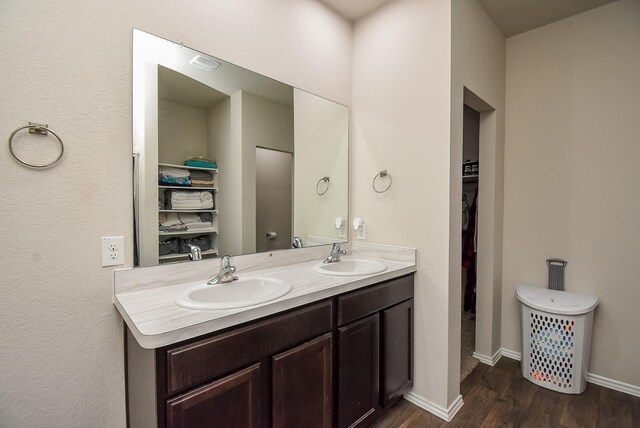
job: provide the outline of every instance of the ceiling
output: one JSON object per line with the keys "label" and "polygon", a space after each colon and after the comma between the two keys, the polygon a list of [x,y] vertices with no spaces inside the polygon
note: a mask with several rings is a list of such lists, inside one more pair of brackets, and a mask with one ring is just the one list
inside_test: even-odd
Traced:
{"label": "ceiling", "polygon": [[554,22],[615,1],[614,0],[499,0],[477,0],[496,25],[507,38]]}
{"label": "ceiling", "polygon": [[[615,1],[616,0],[477,0],[496,25],[507,38],[554,22]],[[376,9],[390,0],[319,0],[341,15],[353,21]]]}
{"label": "ceiling", "polygon": [[203,109],[207,109],[213,106],[223,99],[229,96],[214,89],[209,86],[178,72],[162,66],[158,66],[158,96],[159,98]]}
{"label": "ceiling", "polygon": [[319,0],[349,20],[354,21],[377,8],[383,4],[388,2],[390,0]]}

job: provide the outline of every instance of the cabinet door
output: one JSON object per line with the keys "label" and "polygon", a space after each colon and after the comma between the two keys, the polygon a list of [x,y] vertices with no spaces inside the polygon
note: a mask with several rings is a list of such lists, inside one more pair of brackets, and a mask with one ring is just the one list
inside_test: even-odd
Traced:
{"label": "cabinet door", "polygon": [[306,427],[331,428],[332,421],[332,334],[328,333],[315,339],[273,357],[273,428]]}
{"label": "cabinet door", "polygon": [[412,385],[413,357],[413,298],[382,311],[382,398],[384,408],[388,407],[397,401]]}
{"label": "cabinet door", "polygon": [[379,315],[375,314],[338,329],[338,365],[339,369],[338,382],[338,427],[342,428],[368,425],[377,415],[380,408],[379,403]]}
{"label": "cabinet door", "polygon": [[265,426],[261,412],[260,363],[186,393],[167,401],[167,427],[174,428],[222,427],[227,428],[256,428]]}

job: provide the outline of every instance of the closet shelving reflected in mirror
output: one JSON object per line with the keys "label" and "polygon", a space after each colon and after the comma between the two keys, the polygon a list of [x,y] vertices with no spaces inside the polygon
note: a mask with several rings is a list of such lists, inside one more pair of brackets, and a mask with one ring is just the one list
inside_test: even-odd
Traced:
{"label": "closet shelving reflected in mirror", "polygon": [[[206,172],[215,180],[212,185],[189,186],[168,184],[161,181],[158,186],[159,204],[158,210],[159,224],[163,224],[161,219],[176,218],[187,224],[186,230],[162,230],[162,227],[158,232],[160,246],[162,249],[162,243],[175,242],[176,248],[172,248],[169,253],[159,255],[159,262],[189,260],[189,252],[179,247],[192,243],[200,248],[206,248],[201,251],[202,257],[215,257],[219,254],[217,249],[218,217],[217,178],[218,168],[209,168],[171,164],[167,163],[158,163],[159,170],[173,170],[184,171],[192,177],[195,171]],[[211,208],[183,208],[174,206],[170,200],[173,191],[177,191],[183,194],[199,194],[203,192],[209,192],[213,203]],[[202,221],[210,221],[210,227],[197,227],[189,226],[189,217],[197,216]],[[207,243],[192,241],[195,239],[205,240]]]}

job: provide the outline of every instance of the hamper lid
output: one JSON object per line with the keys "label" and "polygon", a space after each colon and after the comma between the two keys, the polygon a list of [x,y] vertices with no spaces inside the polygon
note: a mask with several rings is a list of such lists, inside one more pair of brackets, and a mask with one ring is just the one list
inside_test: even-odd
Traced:
{"label": "hamper lid", "polygon": [[516,291],[517,298],[523,303],[533,308],[550,313],[569,315],[574,315],[583,314],[593,310],[598,305],[599,301],[597,296],[590,294],[561,291],[526,285],[518,285]]}

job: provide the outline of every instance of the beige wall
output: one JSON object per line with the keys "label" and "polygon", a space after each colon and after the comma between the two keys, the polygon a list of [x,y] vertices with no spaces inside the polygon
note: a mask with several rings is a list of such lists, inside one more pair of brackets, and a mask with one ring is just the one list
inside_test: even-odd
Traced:
{"label": "beige wall", "polygon": [[462,181],[461,177],[463,118],[463,101],[468,102],[475,110],[482,112],[480,116],[478,219],[476,327],[476,352],[490,359],[500,347],[501,321],[502,227],[505,95],[505,38],[476,1],[458,0],[452,2],[452,61],[451,110],[451,206],[450,289],[452,301],[459,303],[451,306],[450,321],[450,352],[451,364],[449,374],[450,392],[459,381],[458,359],[456,366],[453,355],[459,356],[460,336],[459,329],[460,317],[461,215]]}
{"label": "beige wall", "polygon": [[[346,240],[340,236],[340,230],[335,229],[335,219],[342,216],[348,224],[348,152],[349,112],[345,106],[325,100],[303,91],[294,89],[295,126],[294,183],[294,216],[293,235],[301,238],[305,246],[309,245],[309,236],[319,237],[336,240]],[[329,187],[324,195],[317,195],[317,182],[324,176],[329,176]],[[344,232],[348,235],[349,227],[345,224]]]}
{"label": "beige wall", "polygon": [[640,1],[622,0],[508,39],[507,44],[507,104],[505,188],[503,314],[502,332],[503,346],[520,352],[520,341],[518,305],[514,292],[517,283],[547,286],[547,257],[560,257],[568,260],[565,289],[596,294],[602,300],[595,313],[590,373],[640,386],[639,284],[640,272],[640,199],[637,194],[640,184],[640,120]]}
{"label": "beige wall", "polygon": [[216,239],[219,255],[225,255],[242,254],[242,216],[233,214],[242,212],[242,191],[229,191],[234,188],[241,189],[242,177],[242,161],[241,118],[242,94],[240,91],[218,103],[209,110],[208,146],[209,152],[215,159],[219,168],[217,185],[219,189],[217,193],[218,225],[219,232]]}
{"label": "beige wall", "polygon": [[193,156],[207,156],[208,110],[162,99],[158,99],[158,162],[182,165],[186,158]]}
{"label": "beige wall", "polygon": [[[255,148],[256,156],[256,245],[256,251],[260,252],[291,248],[292,225],[293,165],[293,154],[284,152],[260,148]],[[272,239],[265,236],[270,232],[276,233],[276,237]]]}
{"label": "beige wall", "polygon": [[241,191],[242,209],[238,211],[232,211],[226,215],[242,216],[242,236],[236,238],[242,242],[241,252],[236,254],[256,253],[256,146],[289,152],[293,152],[293,108],[256,95],[246,91],[241,91],[241,131],[242,163],[241,167],[242,175],[242,183],[234,183],[232,188],[223,189],[224,192],[233,191]]}
{"label": "beige wall", "polygon": [[[451,8],[449,0],[418,1],[414,0],[397,0],[389,3],[354,24],[352,129],[351,134],[351,217],[362,217],[366,224],[367,242],[412,246],[418,248],[418,268],[415,280],[415,385],[413,391],[416,395],[440,407],[448,407],[449,338],[453,333],[449,332],[449,270],[450,138]],[[386,168],[393,178],[393,185],[387,193],[378,194],[371,189],[371,182],[375,175]]]}
{"label": "beige wall", "polygon": [[153,5],[143,1],[78,2],[67,0],[52,2],[7,0],[2,3],[0,18],[0,126],[3,136],[29,121],[47,122],[65,141],[66,152],[58,166],[41,172],[22,167],[6,153],[0,159],[0,167],[4,171],[3,186],[3,225],[0,236],[3,257],[0,326],[2,370],[0,376],[0,426],[109,426],[124,426],[125,420],[122,322],[111,302],[112,268],[101,268],[101,236],[125,235],[127,265],[131,265],[132,224],[131,193],[131,87],[132,26],[185,44],[298,87],[349,105],[351,96],[351,25],[314,0],[178,1]]}

